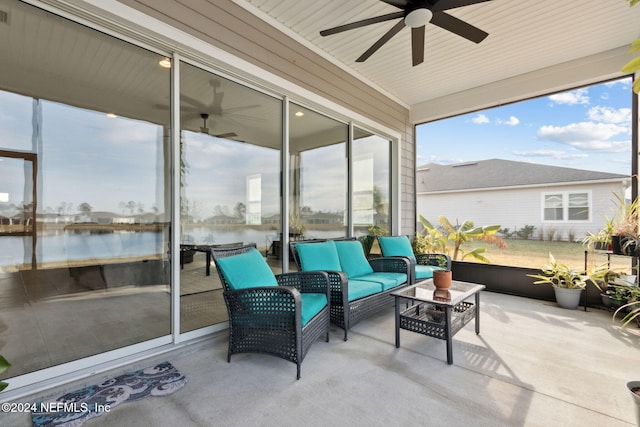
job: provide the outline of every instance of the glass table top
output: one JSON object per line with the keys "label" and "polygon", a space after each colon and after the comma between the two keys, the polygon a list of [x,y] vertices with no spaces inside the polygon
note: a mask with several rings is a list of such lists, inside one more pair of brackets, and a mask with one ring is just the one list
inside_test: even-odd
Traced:
{"label": "glass table top", "polygon": [[449,289],[443,290],[435,288],[432,278],[392,293],[392,295],[426,302],[447,305],[456,305],[485,288],[485,285],[478,284],[453,280]]}

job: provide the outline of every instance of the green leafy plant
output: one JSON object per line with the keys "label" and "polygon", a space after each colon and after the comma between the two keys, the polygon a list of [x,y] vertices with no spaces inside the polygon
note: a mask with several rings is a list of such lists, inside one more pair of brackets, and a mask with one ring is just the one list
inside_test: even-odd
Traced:
{"label": "green leafy plant", "polygon": [[[11,365],[4,357],[0,355],[0,373],[1,373],[7,370]],[[5,382],[0,382],[0,391],[4,390],[9,384]]]}
{"label": "green leafy plant", "polygon": [[609,270],[605,264],[594,268],[590,271],[583,269],[577,269],[565,264],[557,262],[553,255],[549,252],[549,263],[541,268],[542,274],[527,274],[527,276],[537,279],[533,284],[549,284],[556,287],[571,289],[584,289],[588,282],[600,289],[600,282],[605,281]]}
{"label": "green leafy plant", "polygon": [[621,320],[622,324],[622,328],[626,327],[629,323],[639,318],[640,314],[640,288],[637,286],[616,286],[616,297],[619,292],[623,292],[625,293],[620,295],[622,299],[626,299],[626,303],[621,306],[614,312],[613,317],[614,321],[619,313],[626,313]]}
{"label": "green leafy plant", "polygon": [[476,248],[466,252],[462,249],[462,245],[473,240],[484,241],[488,243],[493,244],[502,249],[506,248],[506,244],[503,239],[495,235],[500,229],[500,225],[495,225],[475,227],[472,221],[467,220],[460,224],[453,224],[444,216],[439,216],[439,228],[434,227],[428,220],[419,214],[419,219],[424,229],[422,235],[427,237],[428,245],[432,252],[442,252],[449,253],[448,242],[453,246],[451,258],[454,260],[462,260],[467,257],[471,257],[482,262],[489,263],[489,260],[482,255],[486,252],[486,248]]}
{"label": "green leafy plant", "polygon": [[598,232],[594,233],[588,232],[584,238],[583,243],[589,250],[593,250],[599,247],[605,249],[611,244],[611,237],[613,233],[614,227],[614,220],[611,218],[605,216],[605,225]]}
{"label": "green leafy plant", "polygon": [[[623,67],[621,71],[625,73],[634,73],[640,70],[640,56],[636,56],[626,64]],[[640,37],[632,42],[629,52],[630,54],[640,51]],[[633,89],[635,93],[640,93],[640,79],[636,79],[633,84]],[[640,3],[640,0],[626,0],[630,3],[630,7],[632,7],[639,3]]]}

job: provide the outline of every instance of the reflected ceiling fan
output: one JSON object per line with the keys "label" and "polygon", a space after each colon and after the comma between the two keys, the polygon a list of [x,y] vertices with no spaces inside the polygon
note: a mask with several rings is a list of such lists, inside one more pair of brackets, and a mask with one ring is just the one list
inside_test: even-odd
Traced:
{"label": "reflected ceiling fan", "polygon": [[203,126],[200,127],[200,132],[209,135],[219,138],[233,138],[239,136],[234,132],[230,132],[228,133],[211,135],[209,132],[209,128],[207,126],[207,121],[209,117],[209,113],[201,113],[200,116],[203,120]]}
{"label": "reflected ceiling fan", "polygon": [[[261,105],[249,105],[227,108],[223,109],[222,104],[224,97],[224,92],[218,92],[221,82],[215,79],[210,79],[209,84],[213,90],[213,95],[210,103],[203,102],[198,99],[190,97],[184,94],[180,95],[181,103],[180,109],[184,117],[190,121],[198,117],[203,120],[203,124],[200,128],[200,132],[206,134],[221,138],[233,138],[239,136],[234,132],[215,135],[209,133],[210,129],[207,126],[207,122],[212,116],[221,120],[241,125],[246,121],[259,122],[264,120],[261,118],[237,113],[243,110],[261,107]],[[165,110],[169,109],[169,105],[156,104],[155,108]]]}
{"label": "reflected ceiling fan", "polygon": [[210,115],[228,119],[261,120],[261,119],[251,116],[237,113],[241,111],[260,107],[261,106],[256,104],[227,108],[222,109],[222,103],[224,99],[224,92],[218,92],[218,88],[222,85],[219,80],[211,79],[209,83],[213,90],[213,94],[211,102],[207,104],[181,93],[180,99],[191,106],[181,106],[182,110],[197,112],[201,114],[205,113]]}
{"label": "reflected ceiling fan", "polygon": [[400,18],[400,21],[396,24],[356,60],[356,62],[364,62],[381,47],[406,26],[411,28],[412,34],[412,66],[420,65],[424,60],[425,25],[430,23],[476,43],[481,43],[489,34],[443,11],[485,2],[492,0],[380,0],[386,3],[402,10],[401,11],[362,20],[320,31],[320,36],[327,36],[370,25]]}

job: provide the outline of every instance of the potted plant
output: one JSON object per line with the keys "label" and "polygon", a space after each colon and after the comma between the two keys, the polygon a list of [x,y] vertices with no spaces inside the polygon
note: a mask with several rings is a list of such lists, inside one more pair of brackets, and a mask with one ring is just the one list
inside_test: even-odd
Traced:
{"label": "potted plant", "polygon": [[[0,373],[1,373],[8,369],[11,365],[4,357],[0,355]],[[9,384],[5,382],[0,382],[0,391],[4,390]]]}
{"label": "potted plant", "polygon": [[604,266],[595,267],[590,273],[583,269],[576,269],[565,264],[558,263],[550,252],[549,257],[549,264],[544,266],[541,270],[542,274],[533,275],[529,274],[527,276],[537,279],[533,284],[549,284],[553,286],[554,291],[557,303],[563,308],[572,309],[577,309],[583,289],[585,289],[588,282],[599,288],[598,281],[604,280],[609,269]]}
{"label": "potted plant", "polygon": [[440,289],[444,290],[448,289],[451,285],[452,277],[452,270],[443,269],[441,270],[433,270],[433,282],[436,289]]}
{"label": "potted plant", "polygon": [[640,201],[636,198],[629,202],[625,199],[624,194],[615,194],[617,209],[616,215],[612,221],[613,226],[611,239],[612,249],[613,253],[618,254],[633,255],[635,252],[636,242],[639,238],[638,227],[638,215],[640,212]]}
{"label": "potted plant", "polygon": [[613,233],[614,227],[614,221],[610,218],[606,217],[605,226],[596,233],[588,232],[583,240],[583,244],[587,247],[588,250],[610,250],[611,246],[611,238]]}

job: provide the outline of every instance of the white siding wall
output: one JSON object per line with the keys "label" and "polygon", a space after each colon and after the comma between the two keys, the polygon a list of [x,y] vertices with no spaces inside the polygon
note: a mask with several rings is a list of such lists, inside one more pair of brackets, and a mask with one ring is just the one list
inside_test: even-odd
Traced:
{"label": "white siding wall", "polygon": [[[520,229],[527,224],[537,227],[532,238],[539,238],[541,229],[546,233],[554,227],[558,237],[565,241],[571,233],[578,239],[582,239],[588,231],[595,232],[605,225],[605,216],[612,217],[614,213],[613,193],[622,191],[620,186],[612,184],[592,184],[590,185],[556,186],[450,193],[425,195],[420,193],[417,198],[417,214],[423,216],[435,225],[440,215],[446,216],[452,223],[472,220],[476,226],[497,224],[512,231]],[[591,217],[589,221],[563,221],[543,222],[542,205],[542,194],[555,192],[591,192]]]}

